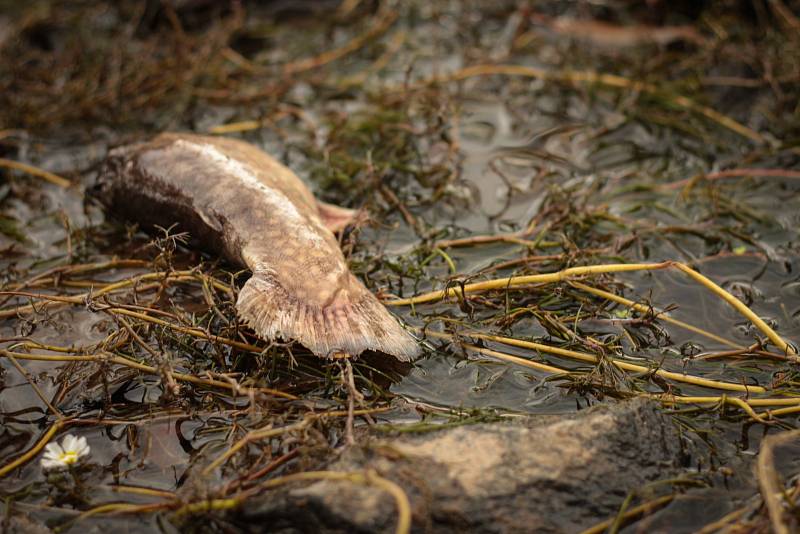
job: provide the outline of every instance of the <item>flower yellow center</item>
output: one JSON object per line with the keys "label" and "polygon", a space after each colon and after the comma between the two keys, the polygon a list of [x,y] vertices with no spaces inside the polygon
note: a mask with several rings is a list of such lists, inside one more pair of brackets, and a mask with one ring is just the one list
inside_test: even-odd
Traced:
{"label": "flower yellow center", "polygon": [[76,451],[66,451],[59,456],[59,460],[65,464],[72,464],[78,461],[78,455]]}

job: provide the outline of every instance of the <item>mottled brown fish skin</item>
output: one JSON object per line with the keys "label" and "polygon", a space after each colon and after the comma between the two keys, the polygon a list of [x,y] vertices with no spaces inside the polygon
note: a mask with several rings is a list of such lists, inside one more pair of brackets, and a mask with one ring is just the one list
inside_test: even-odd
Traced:
{"label": "mottled brown fish skin", "polygon": [[355,356],[366,350],[384,352],[406,362],[419,353],[416,341],[350,271],[331,228],[341,228],[349,215],[347,210],[317,202],[313,195],[293,172],[253,145],[234,139],[186,134],[165,133],[148,142],[118,148],[111,151],[100,175],[99,196],[113,213],[146,226],[177,227],[177,231],[187,231],[195,241],[232,262],[250,268],[254,273],[239,292],[237,312],[262,338],[296,339],[319,356],[329,357],[342,352]]}

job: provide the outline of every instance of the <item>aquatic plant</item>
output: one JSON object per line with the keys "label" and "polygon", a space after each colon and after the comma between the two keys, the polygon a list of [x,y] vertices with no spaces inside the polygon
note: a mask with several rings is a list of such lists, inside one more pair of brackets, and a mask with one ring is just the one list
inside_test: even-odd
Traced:
{"label": "aquatic plant", "polygon": [[[613,530],[678,502],[698,481],[723,488],[735,449],[750,451],[765,434],[795,427],[800,409],[795,341],[798,337],[797,263],[798,133],[797,17],[779,0],[751,8],[728,2],[700,6],[694,16],[671,10],[587,6],[582,14],[604,20],[637,46],[619,50],[584,44],[600,35],[596,25],[573,35],[558,17],[577,15],[558,3],[537,3],[538,13],[513,3],[346,2],[314,23],[265,7],[195,3],[47,3],[19,19],[0,56],[0,171],[7,180],[1,188],[0,394],[20,401],[4,405],[0,471],[8,513],[50,504],[35,461],[65,431],[92,438],[92,457],[114,450],[104,472],[88,472],[87,496],[50,507],[62,527],[125,513],[195,528],[226,528],[229,513],[267,491],[308,480],[328,479],[380,489],[395,502],[400,532],[408,529],[411,514],[404,484],[371,472],[333,473],[324,467],[337,447],[361,442],[359,432],[372,427],[387,435],[498,420],[523,413],[567,412],[615,399],[652,398],[698,448],[690,459],[695,481],[673,480],[628,495],[617,514],[589,531]],[[268,148],[313,184],[319,196],[371,214],[340,238],[352,269],[422,337],[426,355],[414,368],[394,368],[377,357],[320,363],[299,346],[259,340],[236,320],[233,304],[246,275],[192,249],[175,228],[154,236],[106,219],[78,193],[107,147],[167,127],[242,137]],[[796,489],[767,453],[756,467],[760,487],[709,527],[767,529],[791,525]],[[684,27],[667,42],[643,39],[653,29]],[[778,450],[782,442],[768,438],[762,450]]]}

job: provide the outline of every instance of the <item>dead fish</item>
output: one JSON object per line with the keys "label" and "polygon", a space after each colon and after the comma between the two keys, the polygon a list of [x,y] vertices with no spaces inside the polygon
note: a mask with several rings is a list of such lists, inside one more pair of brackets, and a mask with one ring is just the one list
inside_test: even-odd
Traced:
{"label": "dead fish", "polygon": [[248,267],[253,274],[240,290],[236,306],[238,314],[261,338],[297,340],[321,358],[343,353],[355,356],[366,350],[380,351],[406,362],[419,353],[416,341],[350,271],[333,232],[347,225],[354,212],[318,201],[300,179],[289,169],[251,144],[235,139],[187,134],[162,133],[150,141],[112,149],[102,167],[96,193],[112,213],[147,226],[169,227],[177,223],[180,231],[188,231],[194,240],[233,263]]}

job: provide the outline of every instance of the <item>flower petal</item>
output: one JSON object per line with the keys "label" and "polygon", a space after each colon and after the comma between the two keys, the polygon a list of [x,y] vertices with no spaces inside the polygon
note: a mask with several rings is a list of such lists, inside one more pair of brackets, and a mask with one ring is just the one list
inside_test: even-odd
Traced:
{"label": "flower petal", "polygon": [[78,456],[83,456],[89,453],[90,448],[85,437],[82,436],[77,438],[75,442],[75,450]]}
{"label": "flower petal", "polygon": [[77,440],[75,436],[71,434],[67,434],[64,438],[62,442],[62,447],[65,452],[70,451],[75,451],[75,444]]}
{"label": "flower petal", "polygon": [[62,467],[63,463],[57,460],[44,458],[41,461],[41,465],[44,470],[48,470]]}
{"label": "flower petal", "polygon": [[64,452],[61,446],[56,442],[50,442],[45,447],[45,456],[52,457],[60,457]]}

